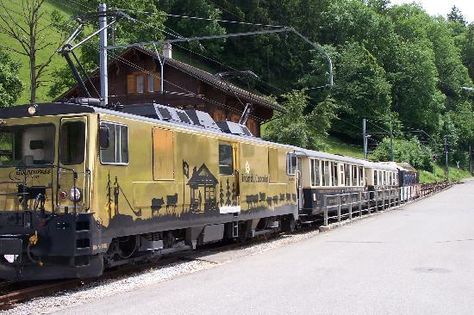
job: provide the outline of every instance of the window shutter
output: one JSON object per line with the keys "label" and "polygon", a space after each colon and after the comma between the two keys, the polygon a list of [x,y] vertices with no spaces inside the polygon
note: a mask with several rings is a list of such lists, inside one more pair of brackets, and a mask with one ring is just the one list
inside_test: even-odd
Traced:
{"label": "window shutter", "polygon": [[130,94],[135,94],[136,92],[136,82],[135,75],[133,74],[128,74],[127,77],[127,93]]}

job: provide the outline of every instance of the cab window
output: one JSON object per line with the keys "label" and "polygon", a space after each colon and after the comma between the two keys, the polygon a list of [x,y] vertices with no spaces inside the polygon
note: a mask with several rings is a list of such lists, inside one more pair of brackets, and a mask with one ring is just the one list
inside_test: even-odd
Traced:
{"label": "cab window", "polygon": [[85,126],[84,122],[80,121],[76,121],[72,122],[65,122],[61,127],[60,153],[60,157],[62,165],[68,165],[81,164],[84,160],[85,138]]}
{"label": "cab window", "polygon": [[36,166],[49,165],[54,163],[54,156],[55,126],[49,125],[30,125],[7,127],[0,128],[0,166],[5,166],[9,167],[16,166]]}
{"label": "cab window", "polygon": [[219,143],[219,169],[220,175],[232,175],[233,173],[233,150],[232,145],[228,144],[221,143],[220,145]]}
{"label": "cab window", "polygon": [[105,164],[126,164],[129,162],[128,139],[128,126],[112,123],[105,123],[101,123],[101,127],[106,127],[108,131],[108,146],[104,148],[101,146],[100,154],[101,162]]}

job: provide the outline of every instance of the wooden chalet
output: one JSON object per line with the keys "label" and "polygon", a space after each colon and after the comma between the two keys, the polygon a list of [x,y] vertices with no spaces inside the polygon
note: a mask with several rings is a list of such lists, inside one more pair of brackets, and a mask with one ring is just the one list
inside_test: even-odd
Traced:
{"label": "wooden chalet", "polygon": [[[126,50],[117,56],[109,57],[108,75],[109,93],[109,104],[115,104],[119,103],[124,105],[156,102],[160,104],[186,109],[196,109],[208,112],[215,121],[229,120],[237,122],[241,116],[246,104],[250,103],[253,108],[246,125],[254,135],[260,136],[260,127],[263,122],[271,119],[275,110],[279,111],[283,110],[281,106],[267,98],[241,88],[206,71],[172,58],[171,47],[164,50],[159,59],[154,52],[141,48],[134,47]],[[85,96],[77,84],[58,99],[63,100],[76,97]],[[98,71],[86,85],[95,98],[94,91],[99,89]],[[163,74],[161,73],[160,58],[163,63]],[[161,79],[163,75],[163,91],[161,89]],[[95,87],[91,87],[91,82]]]}

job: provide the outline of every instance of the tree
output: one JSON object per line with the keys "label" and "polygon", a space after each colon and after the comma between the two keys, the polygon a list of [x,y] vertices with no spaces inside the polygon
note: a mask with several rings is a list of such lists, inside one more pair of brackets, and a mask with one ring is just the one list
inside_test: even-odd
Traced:
{"label": "tree", "polygon": [[0,107],[8,107],[13,105],[17,100],[23,88],[22,83],[18,76],[19,64],[12,61],[8,55],[4,52],[0,50]]}
{"label": "tree", "polygon": [[[393,142],[393,148],[394,160],[398,162],[405,162],[410,163],[414,168],[432,171],[433,167],[432,160],[432,151],[427,147],[422,145],[417,138],[412,138],[407,140],[403,139],[395,139]],[[383,140],[371,154],[370,158],[376,161],[390,161],[391,149],[391,143],[389,138],[384,138]]]}
{"label": "tree", "polygon": [[[16,48],[0,44],[1,48],[27,57],[29,61],[30,83],[30,104],[36,103],[36,92],[39,87],[45,83],[42,79],[46,73],[48,65],[51,63],[53,57],[56,53],[56,50],[50,47],[55,44],[48,38],[42,37],[45,31],[50,25],[44,25],[45,15],[43,8],[45,0],[21,0],[21,12],[16,12],[7,7],[4,0],[0,0],[0,7],[1,11],[0,16],[0,31],[16,41],[20,47]],[[38,53],[41,51],[48,51],[48,57],[41,63],[38,62]]]}
{"label": "tree", "polygon": [[[121,9],[128,15],[135,19],[135,21],[128,19],[122,18],[113,26],[114,32],[109,31],[109,44],[126,44],[151,41],[157,41],[164,38],[163,32],[165,17],[158,8],[158,4],[147,0],[109,0],[107,3],[108,8],[112,13],[114,9]],[[69,68],[66,64],[64,66],[53,71],[53,81],[48,92],[48,96],[52,98],[56,98],[76,83]],[[77,54],[81,63],[87,71],[91,72],[97,69],[99,61],[98,44],[98,35],[79,47]],[[77,23],[74,23],[53,11],[54,28],[61,32],[70,35],[77,26]],[[98,0],[78,0],[83,6],[95,10],[102,1]],[[94,30],[98,30],[98,19],[97,15],[92,15],[92,18],[83,21]],[[109,60],[114,60],[121,50],[108,50]],[[89,33],[83,32],[76,41],[83,39]],[[154,49],[150,45],[149,49]],[[157,46],[158,50],[161,48]]]}
{"label": "tree", "polygon": [[335,113],[336,105],[333,99],[329,97],[313,107],[310,103],[310,99],[305,90],[294,90],[283,95],[285,112],[276,114],[276,116],[273,120],[266,124],[264,129],[263,138],[269,140],[285,144],[290,144],[310,149],[321,148],[324,144],[324,140],[331,125],[331,121],[335,118]]}
{"label": "tree", "polygon": [[451,9],[450,13],[447,14],[448,21],[457,22],[463,25],[467,24],[466,23],[466,21],[461,11],[455,6],[454,5]]}
{"label": "tree", "polygon": [[465,42],[462,48],[462,57],[464,65],[466,66],[469,72],[470,77],[474,82],[474,23],[470,23],[466,31]]}

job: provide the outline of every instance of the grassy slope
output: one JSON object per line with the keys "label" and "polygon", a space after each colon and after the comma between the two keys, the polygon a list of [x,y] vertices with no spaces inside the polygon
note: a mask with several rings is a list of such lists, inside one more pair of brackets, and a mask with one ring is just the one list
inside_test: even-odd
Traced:
{"label": "grassy slope", "polygon": [[[47,27],[46,31],[42,35],[55,44],[43,50],[38,52],[38,61],[40,62],[44,61],[54,52],[62,40],[58,32],[48,25],[51,23],[50,13],[55,9],[56,9],[66,15],[68,15],[62,6],[58,5],[52,0],[45,2],[43,10],[46,12],[45,17],[40,24],[41,27]],[[10,52],[8,52],[12,59],[20,63],[21,65],[19,73],[20,78],[24,85],[24,89],[17,103],[20,104],[29,102],[29,74],[28,59],[27,57]],[[22,10],[21,1],[4,1],[5,5],[11,10],[13,16],[20,18],[19,12]],[[20,45],[13,39],[3,34],[0,34],[0,41],[3,45],[12,47],[19,49]],[[47,95],[48,87],[47,85],[39,88],[37,92],[37,101],[40,102],[49,101],[49,97]],[[65,64],[65,62],[61,56],[57,55],[52,59],[49,69],[52,70]],[[46,74],[43,80],[48,80],[51,78],[51,74]]]}

